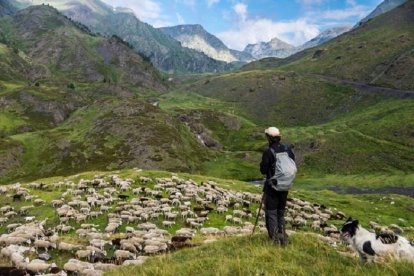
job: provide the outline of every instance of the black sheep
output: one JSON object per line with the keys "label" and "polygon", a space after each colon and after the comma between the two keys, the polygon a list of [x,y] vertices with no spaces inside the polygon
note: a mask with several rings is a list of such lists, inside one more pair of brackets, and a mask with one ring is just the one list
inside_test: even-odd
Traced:
{"label": "black sheep", "polygon": [[22,198],[22,194],[17,194],[13,195],[13,201],[20,201]]}

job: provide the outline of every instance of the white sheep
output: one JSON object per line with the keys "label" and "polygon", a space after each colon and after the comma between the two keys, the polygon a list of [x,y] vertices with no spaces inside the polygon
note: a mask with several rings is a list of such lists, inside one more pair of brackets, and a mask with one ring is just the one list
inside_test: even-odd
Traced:
{"label": "white sheep", "polygon": [[134,244],[131,242],[122,242],[121,245],[120,249],[132,252],[133,253],[138,253],[138,251]]}
{"label": "white sheep", "polygon": [[75,254],[75,256],[79,259],[85,259],[89,260],[91,256],[91,253],[93,253],[89,250],[77,250]]}
{"label": "white sheep", "polygon": [[42,260],[37,259],[33,259],[28,265],[27,263],[26,269],[32,272],[39,273],[43,273],[51,267],[51,264],[49,264]]}
{"label": "white sheep", "polygon": [[80,261],[75,259],[71,259],[64,265],[63,269],[68,272],[75,273],[79,273],[79,274],[83,271],[87,269],[93,269],[93,265],[89,263]]}
{"label": "white sheep", "polygon": [[68,243],[62,242],[61,241],[58,245],[58,249],[64,251],[72,251],[80,249],[83,246]]}
{"label": "white sheep", "polygon": [[136,255],[135,254],[125,250],[116,250],[114,253],[114,255],[118,261],[123,261],[129,259],[136,259]]}

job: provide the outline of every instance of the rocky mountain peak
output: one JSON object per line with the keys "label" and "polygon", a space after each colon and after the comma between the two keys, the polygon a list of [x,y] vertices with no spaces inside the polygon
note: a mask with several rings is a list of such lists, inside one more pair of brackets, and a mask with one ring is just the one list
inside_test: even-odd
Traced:
{"label": "rocky mountain peak", "polygon": [[327,42],[350,30],[353,27],[350,25],[345,25],[343,26],[339,26],[328,29],[322,32],[317,36],[309,41],[302,45],[297,48],[297,51],[299,51],[317,46]]}
{"label": "rocky mountain peak", "polygon": [[407,2],[409,0],[385,0],[377,6],[369,15],[360,21],[357,25],[357,26],[373,18],[383,14],[394,9],[395,8]]}
{"label": "rocky mountain peak", "polygon": [[268,44],[274,49],[292,49],[295,47],[283,41],[276,37],[272,39],[271,40]]}
{"label": "rocky mountain peak", "polygon": [[214,59],[221,61],[229,62],[244,61],[248,61],[252,59],[250,55],[234,50],[230,49],[219,39],[205,30],[202,25],[198,24],[192,25],[181,25],[169,27],[160,28],[161,31],[180,42],[182,46],[199,51]]}
{"label": "rocky mountain peak", "polygon": [[257,44],[250,44],[245,47],[244,52],[248,53],[256,59],[261,59],[267,57],[273,57],[284,58],[292,54],[295,47],[283,41],[276,37],[271,40],[272,41],[266,42],[261,42]]}

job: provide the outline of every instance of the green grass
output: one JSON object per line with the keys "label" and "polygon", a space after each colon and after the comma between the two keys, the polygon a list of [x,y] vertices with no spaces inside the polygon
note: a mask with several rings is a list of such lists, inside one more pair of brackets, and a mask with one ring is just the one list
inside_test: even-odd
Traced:
{"label": "green grass", "polygon": [[[385,195],[377,194],[364,194],[358,195],[342,194],[338,194],[332,191],[328,191],[324,190],[320,191],[316,190],[312,191],[301,189],[299,184],[298,187],[292,191],[291,196],[302,198],[311,202],[315,202],[345,212],[347,215],[359,220],[364,227],[369,228],[369,221],[374,221],[383,225],[397,224],[403,226],[413,226],[414,222],[413,207],[414,209],[414,199],[406,196],[390,194]],[[414,238],[414,232],[409,232],[404,234]],[[344,223],[340,221],[333,222],[333,224],[340,226]]]}
{"label": "green grass", "polygon": [[[302,198],[314,203],[324,204],[329,207],[338,209],[353,217],[359,218],[363,225],[367,226],[370,220],[376,221],[385,225],[394,224],[402,224],[402,226],[409,226],[414,224],[414,214],[411,209],[414,208],[414,199],[406,196],[389,194],[383,195],[380,194],[356,195],[339,194],[333,191],[329,191],[322,189],[329,187],[331,183],[335,183],[340,186],[349,187],[361,187],[366,180],[371,181],[370,185],[374,188],[384,187],[381,183],[395,183],[400,181],[406,182],[408,188],[412,179],[412,175],[396,177],[396,176],[376,175],[372,179],[367,176],[358,180],[356,175],[352,177],[332,176],[327,176],[323,178],[304,179],[300,178],[296,181],[293,189],[290,193],[290,196]],[[55,183],[67,179],[76,183],[81,179],[92,179],[95,175],[106,176],[116,173],[125,178],[139,179],[140,175],[153,178],[162,177],[171,177],[171,175],[177,175],[185,179],[191,179],[199,183],[210,180],[217,182],[218,185],[226,189],[256,193],[261,193],[261,187],[237,180],[231,179],[224,179],[203,175],[198,175],[183,173],[174,173],[163,171],[139,171],[132,169],[131,170],[109,171],[93,171],[81,173],[70,176],[59,176],[39,179],[35,181],[47,184]],[[57,197],[63,191],[36,191],[34,192],[47,202]],[[214,226],[218,221],[213,220],[211,225]],[[405,223],[402,223],[399,218],[404,219]],[[219,223],[222,223],[221,218]]]}
{"label": "green grass", "polygon": [[[175,253],[160,256],[149,259],[142,267],[130,267],[112,271],[107,275],[123,275],[127,274],[140,275],[186,275],[190,274],[213,275],[248,275],[257,273],[267,275],[279,274],[294,275],[310,275],[318,273],[324,275],[358,275],[362,273],[369,275],[375,275],[384,269],[387,274],[404,275],[412,269],[413,265],[404,262],[394,263],[387,263],[363,266],[357,258],[346,257],[338,253],[336,249],[318,241],[309,232],[310,228],[304,228],[291,238],[291,244],[286,248],[279,248],[271,245],[265,236],[261,234],[253,237],[227,238],[210,245],[204,245],[191,249],[181,250]],[[383,225],[397,224],[403,227],[414,225],[414,200],[405,196],[389,195],[342,195],[331,191],[317,190],[312,190],[298,182],[290,193],[290,197],[294,197],[325,205],[330,208],[342,211],[348,215],[360,220],[361,224],[367,228],[369,221],[375,221]],[[65,180],[77,183],[81,179],[91,179],[97,175],[106,177],[115,173],[124,178],[131,178],[136,180],[132,187],[143,186],[137,181],[140,176],[146,176],[150,178],[178,176],[185,179],[191,179],[199,183],[210,180],[215,181],[221,187],[232,190],[261,193],[260,187],[236,180],[229,180],[200,175],[194,175],[183,173],[176,174],[163,171],[140,171],[132,169],[117,171],[91,171],[65,177],[59,176],[35,180],[42,183],[50,184]],[[59,223],[54,210],[49,203],[54,199],[58,199],[66,189],[58,190],[31,190],[31,194],[37,195],[47,203],[29,211],[28,216],[36,216],[39,220],[48,218],[47,225],[53,227]],[[217,227],[221,228],[227,225],[224,220],[224,214],[211,213],[205,227]],[[84,244],[85,240],[77,238],[74,230],[67,234],[61,235],[61,239],[68,242],[79,244]],[[97,224],[99,229],[103,230],[108,222],[105,214],[95,219],[89,219],[86,223]],[[61,265],[66,262],[70,255],[52,251],[53,261]],[[27,202],[13,202],[11,198],[3,197],[2,205],[10,204],[17,210],[22,206],[31,204]],[[172,233],[184,226],[183,220],[178,219],[176,225],[168,229]],[[10,223],[23,222],[21,217],[12,218]],[[410,238],[414,238],[414,232],[407,231],[403,234]],[[344,221],[333,220],[328,223],[333,223],[339,227]],[[126,222],[119,231],[124,231],[126,226],[137,226]],[[162,219],[150,221],[161,227]],[[70,225],[78,229],[80,225],[72,221]],[[250,209],[255,210],[259,205],[251,204]],[[196,236],[195,242],[203,242],[202,238]],[[5,226],[0,227],[0,233],[6,232]],[[129,191],[124,193],[132,197],[136,197]],[[155,184],[151,183],[144,186],[151,187]],[[351,181],[349,178],[342,181]],[[252,217],[249,222],[254,222]]]}
{"label": "green grass", "polygon": [[0,43],[0,55],[3,55],[8,53],[8,47],[5,45]]}
{"label": "green grass", "polygon": [[200,172],[205,175],[210,175],[215,177],[231,179],[234,178],[242,180],[255,179],[259,176],[258,169],[258,165],[254,163],[261,158],[258,153],[250,152],[228,152],[203,163]]}
{"label": "green grass", "polygon": [[[290,57],[282,61],[274,61],[273,64],[281,70],[328,75],[335,76],[344,79],[358,80],[369,83],[373,83],[390,87],[411,90],[414,88],[414,84],[412,80],[412,68],[413,64],[412,53],[410,58],[410,52],[413,46],[413,42],[409,38],[413,36],[413,30],[414,22],[412,18],[412,13],[414,9],[414,5],[410,0],[406,3],[390,12],[377,17],[364,24],[360,27],[342,35],[335,39],[329,42],[314,48],[309,49]],[[314,55],[319,50],[325,51],[318,57],[314,57]]]}
{"label": "green grass", "polygon": [[8,133],[13,131],[19,127],[25,124],[25,120],[24,120],[18,116],[17,116],[13,114],[0,112],[0,132]]}
{"label": "green grass", "polygon": [[321,189],[336,188],[343,191],[350,187],[363,189],[368,188],[373,189],[395,187],[402,188],[412,188],[414,181],[414,174],[410,173],[407,174],[403,173],[384,174],[378,173],[376,174],[366,174],[344,175],[325,175],[303,176],[298,179],[300,188],[308,190],[315,189]]}
{"label": "green grass", "polygon": [[410,275],[414,268],[413,264],[405,263],[362,265],[358,259],[340,255],[331,247],[322,243],[315,238],[307,234],[299,234],[291,236],[291,243],[285,248],[276,247],[270,243],[264,235],[257,235],[253,237],[232,238],[191,249],[185,249],[173,254],[152,258],[143,265],[138,267],[125,267],[105,273],[108,275],[209,275]]}

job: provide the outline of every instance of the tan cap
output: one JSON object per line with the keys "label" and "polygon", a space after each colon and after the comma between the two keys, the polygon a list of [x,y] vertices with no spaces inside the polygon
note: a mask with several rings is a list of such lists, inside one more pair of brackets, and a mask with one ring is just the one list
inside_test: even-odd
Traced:
{"label": "tan cap", "polygon": [[279,129],[275,127],[270,127],[265,130],[265,134],[270,135],[268,136],[274,137],[281,136]]}

